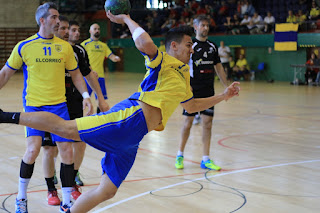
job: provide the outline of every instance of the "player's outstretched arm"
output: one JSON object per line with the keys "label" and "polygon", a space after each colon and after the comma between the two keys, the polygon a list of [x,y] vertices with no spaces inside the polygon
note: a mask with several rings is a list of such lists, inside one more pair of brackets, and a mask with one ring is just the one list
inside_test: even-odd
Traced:
{"label": "player's outstretched arm", "polygon": [[149,34],[142,29],[136,22],[131,19],[129,15],[122,14],[118,15],[114,15],[109,11],[108,10],[107,15],[107,16],[112,22],[120,24],[125,23],[128,27],[131,33],[136,46],[138,50],[149,56],[149,58],[154,58],[156,55],[158,50],[156,45],[154,43]]}
{"label": "player's outstretched arm", "polygon": [[218,95],[213,96],[206,98],[198,98],[192,99],[189,101],[181,104],[184,109],[189,113],[192,113],[204,110],[209,108],[219,103],[224,100],[226,101],[231,98],[239,95],[240,87],[237,85],[241,84],[238,82],[234,82],[226,88],[224,92]]}
{"label": "player's outstretched arm", "polygon": [[13,74],[14,74],[16,70],[14,70],[10,68],[7,65],[3,66],[3,67],[0,72],[0,89],[5,85]]}

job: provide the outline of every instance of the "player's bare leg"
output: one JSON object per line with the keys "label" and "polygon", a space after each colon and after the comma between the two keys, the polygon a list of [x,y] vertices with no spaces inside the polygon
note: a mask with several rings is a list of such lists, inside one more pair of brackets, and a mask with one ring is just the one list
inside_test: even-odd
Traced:
{"label": "player's bare leg", "polygon": [[106,174],[103,174],[100,181],[100,185],[96,188],[84,193],[78,198],[74,204],[70,209],[71,213],[82,213],[87,212],[102,202],[112,198],[116,193],[118,189],[112,182]]}

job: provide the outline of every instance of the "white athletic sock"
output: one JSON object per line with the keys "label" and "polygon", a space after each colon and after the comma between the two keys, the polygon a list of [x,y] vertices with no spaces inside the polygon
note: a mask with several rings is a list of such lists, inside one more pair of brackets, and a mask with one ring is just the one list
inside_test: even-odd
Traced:
{"label": "white athletic sock", "polygon": [[209,160],[210,159],[209,156],[203,156],[202,160],[205,162]]}
{"label": "white athletic sock", "polygon": [[179,150],[177,153],[177,156],[183,156],[184,153]]}
{"label": "white athletic sock", "polygon": [[71,197],[72,187],[62,187],[61,189],[62,191],[63,205],[68,204],[69,206],[71,199]]}
{"label": "white athletic sock", "polygon": [[19,177],[19,189],[17,197],[17,200],[26,199],[27,199],[27,191],[28,185],[31,179],[32,178],[27,178],[29,179]]}

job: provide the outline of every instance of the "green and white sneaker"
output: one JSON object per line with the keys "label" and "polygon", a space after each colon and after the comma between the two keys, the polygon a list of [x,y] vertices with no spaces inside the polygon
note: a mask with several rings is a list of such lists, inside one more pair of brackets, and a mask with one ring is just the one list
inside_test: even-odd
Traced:
{"label": "green and white sneaker", "polygon": [[206,162],[202,161],[201,164],[201,168],[205,169],[216,170],[218,171],[221,170],[221,167],[220,167],[216,165],[215,165],[213,161],[209,159],[210,160],[204,161]]}
{"label": "green and white sneaker", "polygon": [[177,156],[176,158],[175,167],[178,169],[183,169],[184,167],[184,162],[183,164],[184,157],[180,155],[181,156]]}

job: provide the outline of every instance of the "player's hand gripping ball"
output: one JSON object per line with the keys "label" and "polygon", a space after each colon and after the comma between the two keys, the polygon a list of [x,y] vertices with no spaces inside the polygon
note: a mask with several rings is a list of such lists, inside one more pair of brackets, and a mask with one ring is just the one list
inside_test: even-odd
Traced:
{"label": "player's hand gripping ball", "polygon": [[124,14],[129,14],[131,9],[131,5],[129,0],[106,0],[105,3],[105,10],[107,13],[110,9],[110,11],[113,15]]}

